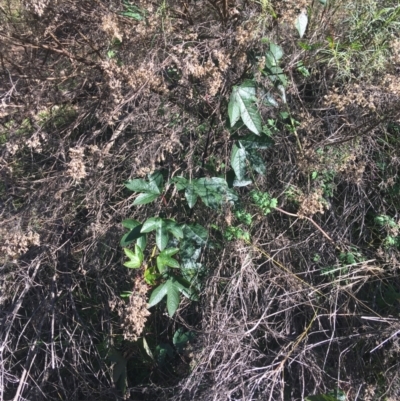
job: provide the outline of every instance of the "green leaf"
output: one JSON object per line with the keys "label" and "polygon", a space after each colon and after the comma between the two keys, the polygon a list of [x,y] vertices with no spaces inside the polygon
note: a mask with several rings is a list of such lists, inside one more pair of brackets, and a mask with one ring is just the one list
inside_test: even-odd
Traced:
{"label": "green leaf", "polygon": [[157,194],[147,193],[141,193],[135,200],[133,203],[133,205],[141,205],[149,203],[155,200],[158,196]]}
{"label": "green leaf", "polygon": [[147,220],[143,225],[141,232],[144,233],[150,232],[156,230],[156,244],[160,251],[163,251],[168,243],[169,239],[169,232],[177,238],[180,239],[184,236],[181,228],[175,221],[171,219],[163,219],[159,217],[152,217]]}
{"label": "green leaf", "polygon": [[273,65],[266,65],[267,73],[268,78],[276,85],[278,85],[280,81],[284,87],[286,87],[288,83],[287,78],[283,71],[281,67]]}
{"label": "green leaf", "polygon": [[161,251],[160,257],[161,255],[169,257],[173,256],[177,253],[179,252],[179,248],[167,248],[169,249],[165,249],[162,253]]}
{"label": "green leaf", "polygon": [[178,239],[182,239],[183,238],[183,234],[182,229],[174,220],[170,219],[165,219],[164,221],[166,224],[166,228],[168,232],[169,232]]}
{"label": "green leaf", "polygon": [[161,284],[153,290],[149,300],[149,307],[155,306],[157,304],[162,301],[162,300],[167,294],[168,288],[166,284],[168,283],[164,283],[162,284]]}
{"label": "green leaf", "polygon": [[147,182],[142,179],[137,179],[131,180],[125,183],[125,185],[128,189],[132,191],[141,193],[135,200],[133,204],[136,205],[146,204],[151,202],[156,199],[158,195],[162,193],[163,178],[161,173],[156,171],[148,176],[149,181]]}
{"label": "green leaf", "polygon": [[320,3],[325,6],[327,4],[327,0],[319,0]]}
{"label": "green leaf", "polygon": [[189,182],[186,178],[178,176],[179,177],[175,177],[170,180],[171,183],[175,184],[176,187],[178,191],[180,191],[186,188]]}
{"label": "green leaf", "polygon": [[157,258],[157,265],[158,269],[161,274],[165,271],[167,267],[178,268],[180,267],[179,262],[171,257],[176,254],[180,250],[177,248],[169,248],[160,253]]}
{"label": "green leaf", "polygon": [[130,259],[129,261],[124,263],[124,267],[125,266],[129,268],[140,268],[142,264],[144,257],[142,250],[138,245],[135,245],[135,253],[130,250],[126,248],[124,248],[125,255],[126,254]]}
{"label": "green leaf", "polygon": [[196,337],[195,333],[188,331],[185,332],[183,328],[179,328],[174,334],[173,339],[173,343],[176,349],[179,353],[182,353],[186,344],[191,341]]}
{"label": "green leaf", "polygon": [[185,224],[183,227],[185,238],[192,240],[198,244],[201,245],[205,245],[208,239],[208,232],[204,227],[199,224],[195,223],[196,224]]}
{"label": "green leaf", "polygon": [[140,225],[142,224],[133,219],[126,219],[122,221],[122,223],[123,227],[131,230]]}
{"label": "green leaf", "polygon": [[161,223],[160,227],[156,229],[156,244],[160,251],[165,250],[163,249],[167,246],[169,239],[169,237],[168,232],[167,232],[165,223]]}
{"label": "green leaf", "polygon": [[262,130],[262,126],[261,117],[255,104],[256,98],[255,84],[251,81],[246,81],[239,86],[234,86],[233,89],[228,107],[228,113],[230,118],[231,126],[234,126],[240,117],[249,130],[258,135],[259,135]]}
{"label": "green leaf", "polygon": [[266,149],[272,146],[274,143],[270,138],[263,136],[257,136],[253,134],[244,137],[238,138],[239,144],[243,147],[248,151],[252,149]]}
{"label": "green leaf", "polygon": [[155,185],[158,189],[160,194],[163,186],[163,180],[164,180],[162,175],[161,172],[157,171],[154,172],[148,175],[150,185]]}
{"label": "green leaf", "polygon": [[306,13],[302,12],[301,12],[295,21],[295,26],[299,34],[300,38],[303,38],[305,32],[308,24],[308,18]]}
{"label": "green leaf", "polygon": [[257,173],[261,175],[265,175],[266,173],[266,168],[265,164],[263,160],[256,151],[252,151],[248,153],[248,159],[251,166]]}
{"label": "green leaf", "polygon": [[237,123],[240,118],[240,108],[238,103],[236,99],[236,94],[233,90],[230,97],[230,101],[228,105],[228,114],[230,121],[231,127],[232,127]]}
{"label": "green leaf", "polygon": [[232,149],[231,158],[231,165],[236,175],[237,179],[241,181],[244,180],[246,173],[246,151],[244,147],[239,146],[239,147],[235,144],[234,144]]}
{"label": "green leaf", "polygon": [[146,220],[146,221],[143,225],[141,231],[141,233],[145,233],[150,232],[157,229],[160,225],[162,220],[160,217],[152,217]]}
{"label": "green leaf", "polygon": [[182,277],[175,277],[175,279],[174,283],[177,288],[179,291],[181,293],[187,298],[191,300],[197,300],[197,296],[195,288],[194,288],[188,280]]}
{"label": "green leaf", "polygon": [[145,234],[144,234],[138,238],[136,242],[136,243],[142,250],[143,251],[145,250],[147,243],[147,238]]}
{"label": "green leaf", "polygon": [[272,42],[270,44],[270,48],[269,52],[272,56],[275,64],[283,57],[284,53],[282,48],[278,45]]}
{"label": "green leaf", "polygon": [[[141,234],[142,224],[134,220],[128,219],[130,220],[124,220],[122,223],[124,226],[131,229],[128,233],[124,234],[122,238],[121,237],[120,246],[125,247],[132,243],[134,240],[138,240],[143,236],[142,232]],[[142,249],[144,249],[143,246]]]}
{"label": "green leaf", "polygon": [[175,284],[175,280],[172,278],[165,283],[167,288],[167,309],[170,317],[172,317],[178,308],[179,307],[180,299],[180,293],[178,288]]}
{"label": "green leaf", "polygon": [[144,181],[146,180],[140,179],[134,179],[125,183],[125,186],[130,190],[134,192],[145,193],[155,194],[157,195],[161,194],[161,191],[154,180],[149,182]]}
{"label": "green leaf", "polygon": [[185,193],[185,197],[187,201],[190,208],[193,208],[197,202],[198,196],[195,190],[195,188],[193,182],[190,182],[187,187]]}
{"label": "green leaf", "polygon": [[211,208],[216,209],[220,206],[227,202],[234,203],[238,198],[236,193],[228,187],[228,185],[225,179],[217,177],[213,177],[211,178],[201,178],[197,180],[194,180],[194,184],[196,192],[201,198],[205,205]]}
{"label": "green leaf", "polygon": [[153,286],[157,283],[156,282],[160,277],[160,275],[155,272],[155,268],[152,266],[148,268],[147,268],[144,273],[144,279],[147,284]]}

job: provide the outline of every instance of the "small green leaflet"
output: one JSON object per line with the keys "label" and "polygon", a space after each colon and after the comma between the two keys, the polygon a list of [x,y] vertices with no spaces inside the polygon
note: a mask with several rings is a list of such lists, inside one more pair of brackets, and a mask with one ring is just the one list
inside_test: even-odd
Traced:
{"label": "small green leaflet", "polygon": [[241,146],[239,141],[238,146],[234,144],[232,149],[231,158],[231,165],[235,173],[237,178],[239,181],[243,181],[245,179],[246,171],[246,152],[245,148]]}
{"label": "small green leaflet", "polygon": [[122,240],[121,238],[120,244],[122,247],[126,247],[136,240],[136,243],[140,246],[143,251],[146,246],[146,234],[140,233],[143,225],[137,221],[133,219],[127,219],[122,221],[122,225],[126,228],[130,230],[130,231],[123,235]]}
{"label": "small green leaflet", "polygon": [[190,289],[189,283],[185,280],[181,278],[170,276],[170,278],[164,283],[155,288],[152,293],[149,300],[149,307],[155,306],[157,304],[162,301],[162,299],[167,295],[167,310],[171,318],[178,308],[180,301],[180,293],[191,299],[193,294],[194,296],[193,290]]}
{"label": "small green leaflet", "polygon": [[196,337],[195,333],[188,331],[185,332],[183,328],[179,328],[174,334],[173,339],[173,343],[178,353],[182,353],[186,344],[191,341]]}
{"label": "small green leaflet", "polygon": [[177,177],[173,179],[178,191],[185,189],[185,196],[188,202],[189,207],[192,208],[196,203],[199,196],[206,206],[215,209],[221,206],[226,202],[233,203],[238,200],[236,192],[229,188],[225,179],[217,177],[194,179],[190,181],[183,177]]}
{"label": "small green leaflet", "polygon": [[295,21],[295,26],[299,34],[300,38],[303,38],[304,35],[308,24],[308,18],[306,13],[305,12],[301,12]]}
{"label": "small green leaflet", "polygon": [[271,145],[272,141],[268,139],[263,141],[258,137],[252,134],[252,135],[240,139],[233,145],[231,156],[231,165],[235,173],[236,177],[235,181],[233,183],[234,186],[244,186],[248,185],[252,182],[246,179],[246,168],[249,164],[253,170],[262,175],[266,174],[266,169],[265,164],[261,157],[255,149],[263,149],[267,148]]}
{"label": "small green leaflet", "polygon": [[140,205],[149,203],[156,199],[162,192],[163,188],[163,178],[162,174],[158,171],[148,175],[148,182],[143,179],[134,179],[126,182],[125,185],[131,191],[140,193],[138,197],[134,201],[133,205]]}
{"label": "small green leaflet", "polygon": [[197,261],[200,258],[202,249],[207,243],[208,239],[208,233],[206,229],[199,224],[195,224],[189,225],[185,224],[182,228],[183,229],[184,237],[181,242],[180,247],[180,255],[182,263],[182,268],[186,269],[196,267],[198,266]]}
{"label": "small green leaflet", "polygon": [[168,248],[163,251],[158,255],[157,260],[157,267],[161,275],[168,268],[166,267],[178,268],[180,267],[179,262],[175,259],[171,257],[180,251],[179,250],[178,248]]}
{"label": "small green leaflet", "polygon": [[141,247],[136,244],[135,247],[135,253],[130,250],[124,247],[124,251],[127,257],[131,258],[130,259],[129,261],[124,263],[124,267],[125,266],[129,268],[140,268],[142,264],[144,257]]}
{"label": "small green leaflet", "polygon": [[240,118],[250,131],[258,135],[262,132],[262,121],[256,105],[256,91],[254,82],[250,81],[245,81],[239,86],[234,86],[233,89],[228,106],[228,111],[231,127],[235,125]]}
{"label": "small green leaflet", "polygon": [[283,57],[284,53],[281,47],[278,45],[272,42],[270,44],[270,48],[269,53],[273,58],[274,59],[274,63],[272,64],[276,65],[279,60]]}
{"label": "small green leaflet", "polygon": [[160,251],[163,251],[167,245],[170,239],[169,234],[171,234],[178,239],[184,238],[181,227],[172,219],[165,219],[158,217],[153,217],[146,220],[140,232],[147,233],[152,231],[156,231],[156,244]]}
{"label": "small green leaflet", "polygon": [[129,18],[134,19],[138,21],[141,21],[143,18],[142,14],[145,14],[145,11],[142,11],[141,9],[127,1],[124,1],[123,3],[126,10],[120,14],[122,15]]}
{"label": "small green leaflet", "polygon": [[265,70],[264,74],[267,75],[270,80],[277,86],[280,82],[285,88],[288,83],[287,78],[282,69],[278,64],[284,54],[282,49],[280,46],[270,42],[270,50],[266,53]]}

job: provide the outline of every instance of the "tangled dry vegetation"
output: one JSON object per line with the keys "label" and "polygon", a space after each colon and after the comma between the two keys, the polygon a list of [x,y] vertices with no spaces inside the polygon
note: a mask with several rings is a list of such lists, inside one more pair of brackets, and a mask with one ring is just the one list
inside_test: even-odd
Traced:
{"label": "tangled dry vegetation", "polygon": [[[0,0],[0,173],[0,265],[0,400],[300,400],[310,395],[335,391],[351,400],[396,400],[400,395],[399,357],[400,247],[399,231],[400,185],[400,68],[399,7],[396,1],[333,1],[325,7],[318,1],[282,1],[212,0],[155,2],[148,0],[135,1],[137,19],[122,14],[131,3],[118,0]],[[278,198],[278,208],[266,217],[253,211],[246,187],[237,191],[254,216],[250,242],[222,240],[221,232],[232,223],[231,210],[211,211],[198,204],[192,214],[183,210],[177,197],[132,209],[132,198],[123,187],[123,181],[160,169],[169,177],[181,174],[195,178],[227,173],[232,142],[227,121],[227,106],[232,87],[249,78],[264,82],[259,65],[271,39],[284,49],[284,70],[289,79],[286,104],[296,122],[297,143],[292,131],[278,116],[286,106],[281,101],[276,108],[258,104],[264,121],[275,120],[274,145],[262,153],[268,174],[257,177],[256,186]],[[159,308],[146,309],[146,289],[136,273],[122,267],[121,220],[129,216],[140,220],[160,214],[184,222],[198,222],[207,228],[215,245],[201,256],[207,269],[199,302],[184,302],[172,320]],[[195,339],[180,352],[170,352],[163,360],[150,356],[160,349],[172,349],[172,335],[180,328],[193,332]],[[305,37],[300,42],[292,19],[307,6],[310,20]],[[121,292],[135,289],[128,301],[120,299]],[[379,11],[393,8],[391,20]],[[309,74],[301,74],[300,61]]]}

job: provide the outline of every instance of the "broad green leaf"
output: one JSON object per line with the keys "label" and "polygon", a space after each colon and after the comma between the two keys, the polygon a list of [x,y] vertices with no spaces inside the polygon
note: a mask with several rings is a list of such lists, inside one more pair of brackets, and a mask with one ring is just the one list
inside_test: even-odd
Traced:
{"label": "broad green leaf", "polygon": [[327,0],[319,0],[320,3],[325,6],[327,4]]}
{"label": "broad green leaf", "polygon": [[162,284],[161,284],[153,290],[148,303],[149,307],[149,308],[156,305],[157,304],[164,298],[167,293],[168,288],[166,284],[168,283],[164,283]]}
{"label": "broad green leaf", "polygon": [[205,205],[211,208],[216,209],[220,206],[227,202],[233,202],[237,201],[237,194],[232,190],[228,188],[228,185],[225,179],[217,177],[213,177],[211,178],[201,178],[194,181],[195,189],[197,193],[201,198]]}
{"label": "broad green leaf", "polygon": [[160,256],[164,256],[171,257],[173,256],[179,252],[179,248],[167,248],[169,249],[165,249],[162,253],[161,251]]}
{"label": "broad green leaf", "polygon": [[155,268],[151,266],[152,267],[147,268],[144,273],[144,279],[147,284],[153,286],[157,283],[156,282],[160,277],[160,275],[155,272]]}
{"label": "broad green leaf", "polygon": [[158,194],[146,193],[141,193],[135,200],[133,203],[133,205],[141,205],[149,203],[155,200],[158,196]]}
{"label": "broad green leaf", "polygon": [[236,175],[237,179],[241,181],[244,180],[246,173],[246,152],[245,148],[244,148],[239,145],[238,147],[235,143],[232,148],[231,159],[231,165]]}
{"label": "broad green leaf", "polygon": [[[128,233],[124,234],[122,238],[121,237],[120,246],[125,247],[132,243],[135,240],[137,240],[144,236],[141,232],[142,226],[143,225],[137,222],[136,221],[137,225],[136,226],[132,226],[134,225],[133,223],[130,224],[132,228],[131,229]],[[131,220],[132,223],[134,220]]]}
{"label": "broad green leaf", "polygon": [[158,269],[161,274],[165,271],[167,267],[178,268],[180,267],[179,262],[171,257],[176,254],[180,250],[177,248],[169,248],[160,253],[157,258],[157,265]]}
{"label": "broad green leaf", "polygon": [[162,220],[160,217],[152,217],[148,219],[147,219],[145,223],[143,225],[141,232],[144,233],[150,232],[157,229],[160,225]]}
{"label": "broad green leaf", "polygon": [[190,182],[187,187],[185,193],[185,197],[187,201],[190,208],[193,208],[195,205],[197,201],[198,196],[195,190],[195,188],[193,182]]}
{"label": "broad green leaf", "polygon": [[180,191],[186,188],[188,184],[189,181],[186,178],[178,176],[179,177],[176,177],[172,178],[170,182],[174,184],[175,184],[176,187],[178,191]]}
{"label": "broad green leaf", "polygon": [[175,277],[175,279],[174,283],[177,289],[187,298],[193,300],[197,300],[197,296],[195,288],[193,287],[189,281],[182,277]]}
{"label": "broad green leaf", "polygon": [[169,240],[169,236],[167,231],[165,222],[162,222],[159,228],[156,229],[156,244],[160,251],[164,250],[164,249],[167,245]]}
{"label": "broad green leaf", "polygon": [[142,224],[133,219],[126,219],[122,221],[122,223],[123,227],[128,229],[132,229]]}
{"label": "broad green leaf", "polygon": [[160,251],[163,251],[168,243],[169,239],[169,232],[177,238],[179,239],[183,237],[182,229],[178,226],[176,222],[171,219],[163,219],[159,217],[152,217],[147,220],[143,225],[141,232],[144,233],[150,232],[156,230],[156,244]]}
{"label": "broad green leaf", "polygon": [[167,290],[167,309],[170,317],[172,317],[175,313],[179,306],[180,300],[180,293],[178,288],[175,283],[175,280],[172,278],[166,282]]}
{"label": "broad green leaf", "polygon": [[130,190],[134,192],[149,192],[149,183],[147,182],[143,179],[132,179],[134,180],[127,181],[125,184],[126,187]]}
{"label": "broad green leaf", "polygon": [[256,99],[255,84],[251,81],[245,81],[242,85],[234,87],[231,96],[230,104],[232,104],[228,111],[230,110],[229,116],[230,114],[231,127],[238,121],[238,112],[242,120],[249,130],[258,135],[259,135],[262,129],[261,117],[255,104]]}
{"label": "broad green leaf", "polygon": [[262,175],[266,175],[266,169],[265,164],[263,160],[256,151],[252,151],[248,153],[248,159],[250,163],[252,168],[258,173]]}
{"label": "broad green leaf", "polygon": [[208,239],[208,232],[204,227],[199,224],[195,223],[197,224],[185,224],[183,227],[184,239],[186,240],[190,240],[201,246],[206,244],[206,243]]}
{"label": "broad green leaf", "polygon": [[301,12],[295,21],[295,26],[299,34],[300,38],[303,38],[305,32],[307,27],[308,21],[307,13]]}
{"label": "broad green leaf", "polygon": [[126,17],[134,19],[138,21],[140,21],[144,18],[138,13],[136,13],[129,11],[125,11],[127,12],[123,12],[122,15]]}
{"label": "broad green leaf", "polygon": [[160,192],[160,194],[163,186],[163,179],[164,181],[162,174],[158,171],[156,171],[148,175],[149,181],[150,184],[156,186]]}
{"label": "broad green leaf", "polygon": [[183,352],[185,345],[196,337],[195,333],[188,331],[185,332],[183,328],[179,328],[174,334],[173,339],[173,343],[175,347],[179,353]]}
{"label": "broad green leaf", "polygon": [[183,234],[182,229],[174,220],[170,219],[165,219],[167,220],[164,220],[166,224],[166,228],[168,232],[169,232],[178,239],[182,239],[183,238]]}
{"label": "broad green leaf", "polygon": [[275,61],[275,64],[283,57],[284,53],[282,48],[278,45],[272,42],[270,44],[270,49],[269,51]]}
{"label": "broad green leaf", "polygon": [[284,87],[286,87],[288,83],[287,78],[283,71],[281,67],[272,65],[268,66],[266,65],[268,79],[269,78],[274,84],[279,85],[280,82]]}
{"label": "broad green leaf", "polygon": [[136,243],[142,250],[143,251],[145,250],[147,243],[147,239],[146,234],[142,234],[137,240]]}
{"label": "broad green leaf", "polygon": [[236,94],[235,89],[237,87],[234,87],[230,97],[230,100],[228,106],[228,113],[230,121],[231,127],[233,127],[238,121],[240,117],[240,108],[236,98]]}
{"label": "broad green leaf", "polygon": [[135,253],[130,250],[126,248],[124,248],[124,252],[130,259],[129,261],[124,263],[124,267],[125,266],[129,268],[140,268],[143,261],[144,257],[143,253],[141,249],[138,245],[135,245]]}
{"label": "broad green leaf", "polygon": [[130,190],[134,192],[145,193],[149,193],[158,195],[161,194],[161,191],[157,184],[158,183],[154,180],[148,182],[143,179],[134,179],[125,183],[125,186]]}
{"label": "broad green leaf", "polygon": [[270,138],[263,136],[257,136],[253,134],[244,137],[238,138],[239,144],[243,147],[248,151],[252,149],[266,149],[272,146],[274,143]]}

